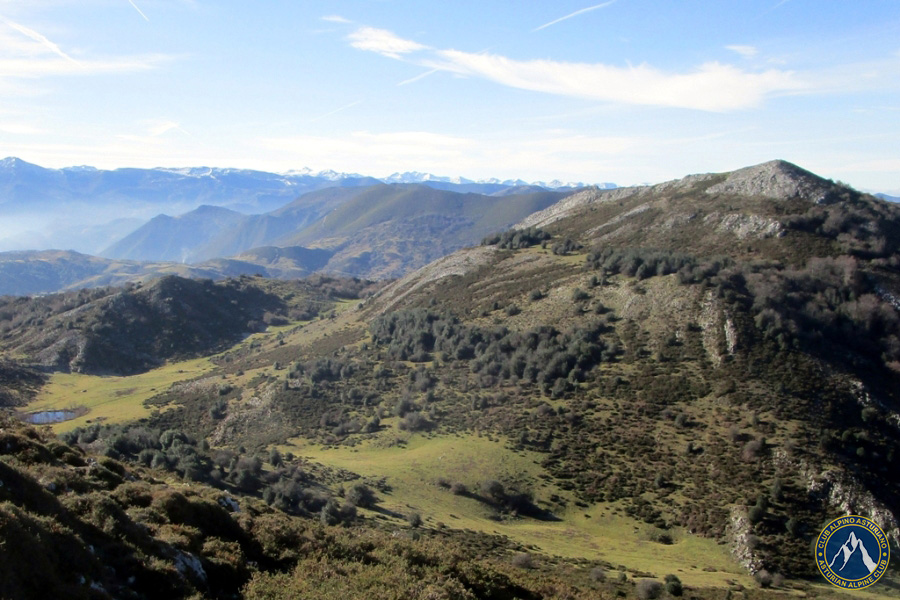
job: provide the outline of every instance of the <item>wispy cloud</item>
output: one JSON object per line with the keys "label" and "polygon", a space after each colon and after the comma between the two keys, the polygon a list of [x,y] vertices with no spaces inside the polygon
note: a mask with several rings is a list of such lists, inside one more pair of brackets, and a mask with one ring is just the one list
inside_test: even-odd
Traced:
{"label": "wispy cloud", "polygon": [[80,69],[73,69],[70,63],[57,59],[39,57],[33,58],[0,59],[0,78],[6,77],[10,78],[35,79],[47,76],[72,75],[92,75],[108,73],[122,73],[152,70],[172,58],[164,55],[143,55],[145,56],[119,57],[107,59],[83,60],[78,63]]}
{"label": "wispy cloud", "polygon": [[371,27],[362,27],[351,33],[348,37],[352,46],[357,49],[375,52],[396,59],[403,55],[429,48],[414,41],[401,38],[390,31]]}
{"label": "wispy cloud", "polygon": [[487,52],[472,53],[455,50],[439,50],[398,36],[387,30],[362,27],[348,37],[353,47],[421,65],[431,70],[399,83],[407,84],[440,70],[463,76],[479,77],[509,87],[565,96],[637,105],[676,107],[719,112],[756,107],[771,95],[799,92],[808,88],[807,84],[793,72],[774,69],[758,72],[747,71],[731,65],[714,62],[705,63],[687,72],[667,72],[645,64],[625,67],[596,63],[580,63],[550,60],[519,60]]}
{"label": "wispy cloud", "polygon": [[339,15],[328,15],[321,17],[321,20],[329,22],[344,24],[348,24],[352,23],[352,21],[343,17]]}
{"label": "wispy cloud", "polygon": [[726,49],[730,50],[746,58],[752,58],[758,54],[758,50],[756,47],[748,45],[727,45]]}
{"label": "wispy cloud", "polygon": [[407,85],[425,78],[441,70],[438,68],[433,68],[410,78],[402,81],[397,84],[399,86]]}
{"label": "wispy cloud", "polygon": [[168,120],[161,120],[157,121],[150,121],[148,127],[148,134],[153,137],[160,137],[171,131],[178,131],[190,135],[181,125],[179,122]]}
{"label": "wispy cloud", "polygon": [[121,134],[115,135],[116,139],[138,144],[155,146],[159,147],[167,144],[167,138],[172,137],[166,135],[172,132],[179,132],[184,135],[191,136],[191,134],[183,128],[179,122],[170,120],[159,119],[142,121],[141,124],[145,129],[145,133],[141,134]]}
{"label": "wispy cloud", "polygon": [[770,8],[764,11],[760,14],[758,18],[765,16],[781,7],[783,5],[791,1],[792,0],[781,0]]}
{"label": "wispy cloud", "polygon": [[310,123],[315,122],[327,117],[343,111],[360,104],[364,101],[363,100],[359,100],[338,108],[315,117],[309,120]]}
{"label": "wispy cloud", "polygon": [[18,23],[4,18],[2,18],[4,23],[11,28],[37,43],[58,56],[76,65],[81,66],[81,63],[66,53],[55,43],[50,40],[45,36],[34,30]]}
{"label": "wispy cloud", "polygon": [[149,19],[143,11],[137,6],[133,0],[128,0],[132,7],[139,13],[141,17],[148,22],[150,21]]}
{"label": "wispy cloud", "polygon": [[687,73],[670,73],[645,65],[624,68],[597,63],[576,63],[547,60],[520,61],[494,54],[474,54],[452,50],[438,51],[439,60],[426,64],[462,75],[478,76],[510,87],[554,94],[630,104],[676,107],[712,111],[724,111],[748,108],[759,105],[770,94],[798,91],[806,87],[793,73],[775,70],[754,73],[716,62],[706,63]]}
{"label": "wispy cloud", "polygon": [[532,30],[534,32],[541,30],[561,22],[586,13],[599,9],[607,7],[615,3],[617,0],[609,0],[609,1],[599,4],[578,10],[562,17],[544,24]]}
{"label": "wispy cloud", "polygon": [[0,17],[0,82],[0,94],[5,96],[14,95],[20,96],[33,94],[35,89],[32,83],[27,87],[12,85],[13,80],[34,80],[52,76],[84,76],[107,73],[119,73],[134,72],[153,69],[172,58],[161,54],[94,58],[81,56],[77,59],[64,51],[55,43],[40,33],[19,23]]}

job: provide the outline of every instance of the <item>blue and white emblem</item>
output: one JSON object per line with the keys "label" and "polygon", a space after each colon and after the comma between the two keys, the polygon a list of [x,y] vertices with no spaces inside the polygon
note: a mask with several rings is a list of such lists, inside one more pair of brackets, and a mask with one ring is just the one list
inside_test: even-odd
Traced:
{"label": "blue and white emblem", "polygon": [[889,563],[890,557],[889,543],[883,531],[873,522],[865,517],[850,515],[836,519],[823,529],[816,543],[816,560],[819,570],[828,581],[837,587],[848,589],[861,589],[874,584],[884,573]]}

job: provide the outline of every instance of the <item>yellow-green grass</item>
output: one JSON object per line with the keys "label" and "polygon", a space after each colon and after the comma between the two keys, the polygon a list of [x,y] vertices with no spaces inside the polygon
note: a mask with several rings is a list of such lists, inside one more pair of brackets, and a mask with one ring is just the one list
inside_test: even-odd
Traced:
{"label": "yellow-green grass", "polygon": [[890,599],[894,600],[898,597],[897,590],[900,585],[895,576],[886,573],[878,582],[867,588],[859,590],[846,590],[837,588],[826,582],[816,583],[811,586],[816,597],[825,599],[830,598],[841,598],[845,599],[849,597],[857,598],[861,600],[873,600]]}
{"label": "yellow-green grass", "polygon": [[34,401],[26,407],[29,412],[68,409],[82,406],[88,409],[87,413],[77,418],[52,425],[57,433],[65,432],[92,422],[117,423],[138,419],[149,415],[150,409],[144,406],[144,401],[165,390],[174,383],[191,379],[211,371],[216,367],[207,358],[172,363],[141,374],[130,376],[102,376],[66,373],[54,373]]}
{"label": "yellow-green grass", "polygon": [[[148,416],[152,410],[144,406],[145,401],[176,383],[189,380],[210,372],[216,368],[210,357],[174,362],[141,374],[129,376],[102,376],[66,373],[54,373],[43,387],[34,401],[27,406],[27,412],[87,408],[86,414],[51,426],[55,432],[62,433],[94,422],[117,423],[135,420]],[[299,321],[284,326],[270,327],[264,332],[251,335],[236,344],[230,350],[258,341],[262,342],[274,338],[280,333],[287,333],[301,328],[309,322]]]}
{"label": "yellow-green grass", "polygon": [[231,347],[213,356],[212,358],[220,357],[228,353],[250,345],[254,343],[263,343],[274,338],[279,334],[288,335],[296,331],[300,330],[312,321],[296,321],[285,325],[275,326],[268,326],[265,331],[248,335],[242,340]]}
{"label": "yellow-green grass", "polygon": [[[624,515],[616,504],[600,504],[584,508],[577,507],[569,494],[537,478],[545,472],[537,462],[539,454],[511,450],[501,441],[473,435],[411,436],[405,445],[390,445],[386,442],[397,434],[385,432],[381,438],[353,447],[322,447],[295,440],[282,449],[330,467],[346,469],[366,477],[385,477],[393,492],[381,495],[383,508],[402,514],[418,511],[430,527],[440,522],[451,528],[500,534],[549,555],[604,561],[661,577],[670,573],[677,573],[686,584],[700,586],[726,586],[730,580],[750,585],[750,579],[729,555],[725,545],[681,531],[674,531],[675,544],[665,545],[650,540],[654,528]],[[475,499],[455,495],[435,483],[439,477],[461,482],[476,490],[481,481],[530,475],[536,482],[533,489],[537,501],[546,501],[553,493],[570,500],[567,509],[553,512],[561,521],[544,521],[528,518],[500,521],[491,519],[491,509]]]}

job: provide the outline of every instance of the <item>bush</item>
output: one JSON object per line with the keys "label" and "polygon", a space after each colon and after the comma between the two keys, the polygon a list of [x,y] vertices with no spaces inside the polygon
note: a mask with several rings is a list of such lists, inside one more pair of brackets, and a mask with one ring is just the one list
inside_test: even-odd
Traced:
{"label": "bush", "polygon": [[352,504],[347,502],[342,505],[338,504],[337,500],[331,497],[322,508],[320,514],[320,520],[322,524],[331,526],[345,523],[349,523],[356,519],[357,513],[356,507]]}
{"label": "bush", "polygon": [[773,579],[772,575],[766,570],[764,569],[756,573],[754,577],[758,584],[763,588],[768,588],[772,585]]}
{"label": "bush", "polygon": [[666,590],[670,595],[675,596],[681,596],[683,592],[683,587],[682,583],[678,577],[674,574],[670,574],[665,576],[665,584]]}
{"label": "bush", "polygon": [[347,500],[353,505],[358,507],[369,508],[373,507],[376,503],[376,498],[374,493],[370,488],[365,485],[360,483],[353,486],[347,494]]}
{"label": "bush", "polygon": [[505,499],[505,488],[498,480],[489,480],[481,483],[481,490],[483,495],[489,498],[497,501],[501,501]]}
{"label": "bush", "polygon": [[748,518],[751,524],[755,524],[761,521],[765,516],[765,509],[758,505],[755,505],[749,509],[748,514]]}
{"label": "bush", "polygon": [[787,532],[792,536],[796,537],[800,530],[800,522],[794,517],[790,517],[787,521],[785,525]]}
{"label": "bush", "polygon": [[540,244],[542,242],[551,239],[550,234],[538,228],[533,227],[519,230],[512,229],[502,233],[493,234],[484,238],[481,243],[483,245],[495,245],[503,249],[514,249],[525,248]]}
{"label": "bush", "polygon": [[454,482],[450,487],[450,491],[455,495],[466,495],[468,492],[467,486],[463,483],[459,482]]}
{"label": "bush", "polygon": [[749,440],[744,446],[742,450],[742,458],[744,461],[751,462],[758,458],[765,444],[760,440]]}
{"label": "bush", "polygon": [[601,582],[605,581],[606,577],[605,570],[601,567],[598,566],[591,569],[589,575],[592,580],[596,582]]}
{"label": "bush", "polygon": [[423,522],[421,515],[416,512],[414,512],[407,515],[406,519],[409,525],[413,528],[417,528],[421,526]]}
{"label": "bush", "polygon": [[519,553],[514,556],[511,561],[512,565],[519,568],[528,569],[532,569],[536,567],[534,559],[532,555],[528,553]]}
{"label": "bush", "polygon": [[414,432],[419,431],[425,431],[429,430],[433,427],[433,423],[426,418],[425,416],[418,412],[409,412],[398,425],[401,430]]}
{"label": "bush", "polygon": [[641,579],[636,586],[636,594],[640,600],[654,600],[662,594],[663,588],[663,584],[657,581],[649,579]]}

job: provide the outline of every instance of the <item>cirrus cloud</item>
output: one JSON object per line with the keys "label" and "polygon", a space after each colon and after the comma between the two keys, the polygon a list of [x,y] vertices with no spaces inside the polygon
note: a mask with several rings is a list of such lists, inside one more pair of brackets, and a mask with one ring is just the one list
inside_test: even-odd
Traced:
{"label": "cirrus cloud", "polygon": [[[571,62],[545,59],[521,60],[487,52],[473,53],[450,49],[434,49],[414,41],[404,39],[387,30],[361,27],[349,36],[350,46],[439,71],[485,79],[508,87],[558,95],[625,104],[682,108],[718,112],[746,109],[758,106],[771,96],[800,92],[808,88],[807,84],[793,72],[775,69],[752,71],[717,62],[704,63],[688,72],[668,72],[645,64],[623,67],[598,63]],[[426,74],[401,82],[412,83]]]}
{"label": "cirrus cloud", "polygon": [[426,63],[430,66],[462,75],[478,76],[510,87],[547,93],[628,104],[685,108],[709,111],[727,111],[756,107],[769,95],[801,91],[805,86],[792,72],[773,70],[754,73],[716,62],[706,63],[687,73],[668,73],[647,65],[619,67],[597,63],[578,63],[547,60],[517,60],[494,54],[478,54],[446,50],[438,52],[439,60]]}
{"label": "cirrus cloud", "polygon": [[428,47],[413,41],[404,39],[387,30],[370,27],[361,27],[348,36],[351,46],[358,49],[377,53],[392,58],[398,59],[403,55],[426,49]]}

